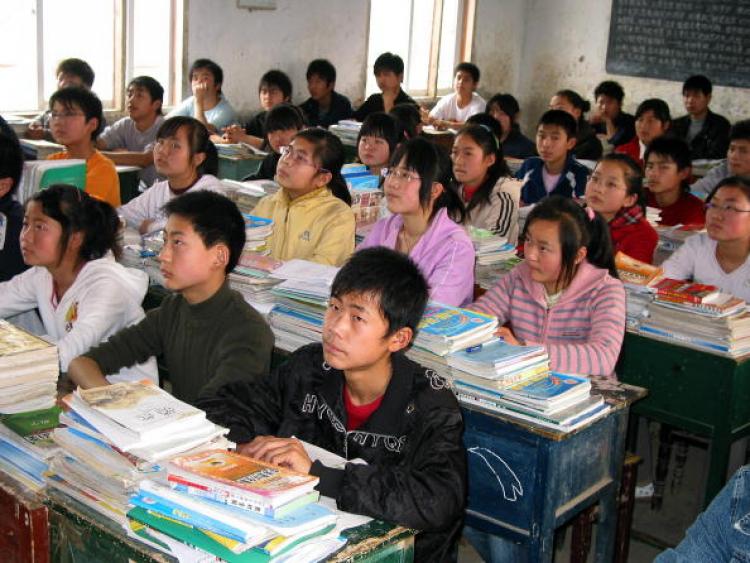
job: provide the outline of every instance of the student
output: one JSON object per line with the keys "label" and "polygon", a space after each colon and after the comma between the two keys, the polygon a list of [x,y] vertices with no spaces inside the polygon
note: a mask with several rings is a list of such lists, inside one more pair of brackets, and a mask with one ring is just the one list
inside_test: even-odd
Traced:
{"label": "student", "polygon": [[645,218],[645,195],[643,189],[643,172],[639,165],[627,155],[614,153],[604,157],[599,161],[587,183],[585,197],[587,205],[602,216],[607,221],[615,253],[619,251],[643,262],[652,263],[654,254],[658,241],[658,234]]}
{"label": "student", "polygon": [[220,131],[237,120],[237,115],[231,104],[222,94],[223,74],[222,68],[210,59],[201,58],[194,61],[190,68],[189,73],[193,95],[186,99],[169,113],[166,117],[184,116],[193,117],[204,124],[212,132]]}
{"label": "student", "polygon": [[520,112],[520,107],[515,97],[510,94],[496,94],[487,103],[485,111],[500,123],[502,130],[502,135],[500,139],[505,156],[520,159],[525,159],[532,156],[536,156],[536,147],[534,142],[522,134],[518,120]]}
{"label": "student", "polygon": [[23,170],[24,159],[21,147],[16,137],[11,138],[0,134],[0,282],[7,281],[27,268],[21,253],[19,238],[21,232],[24,212],[23,207],[15,198]]}
{"label": "student", "polygon": [[549,110],[542,115],[537,128],[536,141],[537,150],[540,156],[527,158],[516,173],[516,177],[524,182],[521,195],[521,205],[533,204],[548,195],[554,194],[569,197],[582,197],[589,172],[586,167],[575,160],[572,151],[576,144],[576,122],[570,113],[560,110]]}
{"label": "student", "polygon": [[264,124],[265,130],[265,141],[270,151],[264,158],[257,172],[246,177],[242,181],[255,180],[274,180],[282,148],[290,144],[296,134],[305,127],[304,117],[300,109],[288,103],[280,103],[270,110]]}
{"label": "student", "polygon": [[[427,302],[428,288],[418,268],[407,257],[382,247],[356,252],[335,276],[323,326],[322,342],[298,349],[284,364],[253,386],[246,384],[225,385],[216,396],[198,403],[212,421],[230,428],[229,438],[238,444],[238,452],[319,477],[318,491],[335,499],[338,509],[382,519],[421,531],[415,537],[415,561],[448,561],[454,556],[466,500],[466,455],[462,442],[463,424],[459,407],[444,378],[406,358],[402,352],[411,346]],[[310,459],[301,441],[322,447],[349,460],[359,458],[368,463],[347,463],[341,470]]]}
{"label": "student", "polygon": [[595,89],[594,96],[598,111],[591,116],[590,121],[596,133],[605,137],[608,143],[614,147],[629,143],[635,136],[635,117],[622,111],[622,105],[625,93],[621,85],[617,81],[602,81]]}
{"label": "student", "polygon": [[118,212],[130,228],[137,229],[140,234],[145,234],[163,229],[166,223],[163,206],[171,199],[187,192],[200,190],[221,191],[221,184],[215,176],[218,170],[218,158],[215,146],[210,142],[207,128],[199,121],[191,117],[178,116],[166,119],[156,135],[156,140],[153,147],[154,159],[158,173],[167,179],[158,182],[145,192],[119,208]]}
{"label": "student", "polygon": [[573,151],[574,156],[578,159],[589,160],[597,160],[603,155],[603,148],[593,129],[585,118],[585,114],[590,110],[590,103],[582,98],[579,94],[571,90],[559,90],[550,100],[549,109],[564,110],[573,116],[577,123],[577,132],[576,137],[577,141]]}
{"label": "student", "polygon": [[396,104],[409,103],[417,106],[416,102],[402,90],[401,85],[403,81],[404,65],[403,60],[397,55],[387,52],[377,57],[373,68],[378,87],[382,92],[373,94],[354,112],[353,117],[358,121],[363,121],[371,112],[382,111],[388,113]]}
{"label": "student", "polygon": [[723,159],[727,152],[730,123],[725,117],[714,113],[709,109],[712,95],[712,83],[708,78],[702,75],[694,75],[685,80],[682,91],[684,104],[688,115],[675,119],[672,125],[672,131],[678,137],[686,141],[690,147],[692,159]]}
{"label": "student", "polygon": [[157,132],[163,123],[162,108],[164,90],[156,80],[148,76],[139,76],[129,82],[126,94],[126,107],[129,114],[106,128],[97,140],[97,148],[103,151],[104,155],[118,165],[132,165],[142,167],[139,176],[145,187],[150,187],[157,178],[153,156],[153,146]]}
{"label": "student", "polygon": [[48,160],[81,159],[86,160],[86,178],[85,189],[87,193],[116,207],[120,205],[120,192],[119,179],[114,163],[99,152],[94,145],[103,125],[102,104],[98,97],[90,91],[79,87],[67,87],[55,92],[50,99],[50,122],[53,136],[58,143],[65,145],[66,150],[49,156]]}
{"label": "student", "polygon": [[[58,90],[68,87],[82,87],[88,90],[92,89],[95,78],[95,74],[89,63],[77,58],[70,58],[60,61],[57,67],[55,74]],[[25,134],[26,138],[39,140],[42,139],[53,140],[50,129],[50,110],[48,109],[34,119],[29,125]]]}
{"label": "student", "polygon": [[164,209],[168,217],[164,246],[159,256],[166,287],[174,292],[166,297],[158,308],[151,310],[142,321],[115,334],[106,342],[73,360],[70,365],[69,377],[84,389],[106,384],[103,375],[155,356],[162,356],[169,374],[174,396],[193,405],[202,395],[211,395],[224,385],[234,382],[254,382],[269,371],[274,338],[270,329],[258,312],[245,302],[240,294],[229,288],[227,277],[237,263],[245,243],[245,223],[235,204],[221,194],[200,190],[169,200]]}
{"label": "student", "polygon": [[750,120],[743,120],[735,123],[730,130],[729,139],[729,147],[725,159],[718,165],[714,167],[702,178],[691,185],[691,193],[704,199],[722,179],[731,176],[750,176]]}
{"label": "student", "polygon": [[454,92],[441,98],[426,117],[426,122],[439,128],[459,128],[470,116],[484,111],[486,104],[485,100],[475,91],[478,86],[480,78],[480,69],[471,62],[461,62],[455,68],[453,86]]}
{"label": "student", "polygon": [[402,103],[394,106],[388,114],[392,116],[397,120],[399,127],[403,132],[404,139],[407,140],[414,138],[422,133],[422,123],[419,109],[415,105],[407,103]]}
{"label": "student", "polygon": [[351,118],[353,111],[351,104],[348,98],[335,91],[336,75],[336,70],[332,63],[325,59],[314,59],[308,66],[306,73],[307,86],[310,97],[299,108],[304,112],[307,122],[310,126],[318,126],[326,128],[343,120]]}
{"label": "student", "polygon": [[403,138],[403,132],[395,118],[383,112],[374,112],[366,117],[359,132],[357,140],[358,154],[359,161],[367,166],[371,174],[379,176],[382,169],[388,165],[391,156],[395,150],[397,145]]}
{"label": "student", "polygon": [[281,70],[270,70],[261,77],[258,90],[260,103],[262,111],[257,114],[243,127],[235,124],[224,128],[223,141],[233,143],[246,143],[256,148],[266,150],[265,133],[264,125],[269,111],[274,107],[282,103],[291,103],[292,89],[292,83],[288,76]]}
{"label": "student", "polygon": [[688,183],[692,170],[689,146],[679,138],[661,136],[651,143],[645,151],[645,175],[648,182],[647,194],[647,205],[661,209],[660,224],[664,226],[685,225],[703,225],[705,220],[703,201],[690,193],[690,187]]}
{"label": "student", "polygon": [[[58,347],[61,372],[68,371],[71,360],[125,327],[144,318],[141,303],[148,287],[148,276],[142,271],[123,267],[114,260],[119,254],[117,239],[119,220],[111,206],[94,198],[72,186],[58,184],[36,193],[26,203],[20,242],[24,260],[31,268],[0,285],[0,317],[6,317],[35,309],[39,311],[45,332]],[[148,378],[157,382],[156,361],[145,356],[127,370],[114,369],[110,373],[110,382]]]}
{"label": "student", "polygon": [[416,138],[400,145],[392,156],[389,168],[384,170],[384,190],[388,209],[392,215],[377,222],[358,248],[385,246],[407,255],[416,263],[430,286],[430,299],[451,306],[463,306],[472,301],[474,280],[474,251],[472,243],[465,230],[454,221],[463,222],[465,211],[453,184],[450,160],[433,144],[422,138]]}
{"label": "student", "polygon": [[669,107],[663,100],[656,98],[651,98],[640,103],[635,114],[635,125],[636,137],[629,142],[615,148],[615,152],[628,155],[642,167],[644,166],[644,155],[647,148],[653,140],[667,134],[671,125],[671,117]]}
{"label": "student", "polygon": [[458,183],[458,190],[467,212],[466,224],[489,230],[496,234],[507,238],[510,243],[515,245],[518,237],[518,214],[521,186],[521,182],[513,178],[503,157],[502,147],[498,139],[500,125],[487,114],[478,114],[473,117],[483,116],[497,128],[493,131],[490,125],[467,122],[458,132],[452,148],[451,155],[454,176]]}
{"label": "student", "polygon": [[750,180],[735,176],[722,179],[706,200],[706,232],[689,237],[681,247],[663,264],[665,275],[671,278],[690,280],[700,283],[716,285],[724,291],[750,302],[750,217]]}
{"label": "student", "polygon": [[344,162],[344,149],[339,138],[326,130],[309,128],[300,131],[288,145],[282,149],[282,155],[277,165],[276,180],[281,187],[276,193],[262,198],[252,212],[253,215],[274,219],[273,231],[268,240],[271,256],[280,260],[297,258],[325,264],[339,266],[347,259],[354,249],[355,217],[350,207],[351,197],[340,172]]}

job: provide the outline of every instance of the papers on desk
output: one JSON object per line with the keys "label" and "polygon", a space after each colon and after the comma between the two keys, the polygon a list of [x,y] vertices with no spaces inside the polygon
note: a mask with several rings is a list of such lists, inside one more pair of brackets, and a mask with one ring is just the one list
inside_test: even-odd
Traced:
{"label": "papers on desk", "polygon": [[22,139],[19,140],[22,146],[34,152],[38,160],[46,160],[48,156],[57,152],[60,152],[66,150],[64,146],[60,144],[41,139],[42,140]]}
{"label": "papers on desk", "polygon": [[339,269],[338,267],[321,264],[299,259],[291,259],[272,271],[272,275],[277,278],[285,280],[293,280],[301,282],[311,282],[320,287],[324,284],[329,287],[332,283]]}

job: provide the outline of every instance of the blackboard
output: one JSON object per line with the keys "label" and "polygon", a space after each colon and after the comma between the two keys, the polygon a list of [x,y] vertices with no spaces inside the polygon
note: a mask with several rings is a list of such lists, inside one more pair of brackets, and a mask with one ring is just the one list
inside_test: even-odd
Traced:
{"label": "blackboard", "polygon": [[606,64],[606,71],[610,73],[682,81],[692,74],[705,74],[716,84],[750,88],[750,0],[613,0]]}

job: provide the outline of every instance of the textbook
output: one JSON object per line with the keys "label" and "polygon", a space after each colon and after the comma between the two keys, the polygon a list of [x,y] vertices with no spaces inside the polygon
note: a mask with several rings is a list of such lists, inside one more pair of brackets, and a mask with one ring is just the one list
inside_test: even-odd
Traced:
{"label": "textbook", "polygon": [[659,281],[663,276],[663,269],[633,258],[622,252],[618,252],[615,256],[615,265],[619,276],[626,288],[638,291],[647,291],[648,286]]}
{"label": "textbook", "polygon": [[499,338],[494,338],[489,341],[479,345],[454,352],[448,355],[448,364],[452,367],[474,374],[494,374],[508,367],[518,367],[518,363],[525,360],[540,361],[547,359],[547,355],[543,346],[528,346],[512,345]]}
{"label": "textbook", "polygon": [[590,394],[591,386],[590,380],[584,376],[552,372],[537,376],[509,387],[503,391],[504,396],[522,403],[550,410],[559,405],[568,403],[577,398],[586,397]]}
{"label": "textbook", "polygon": [[9,415],[0,415],[0,443],[6,442],[14,446],[22,455],[45,465],[52,456],[60,452],[60,448],[55,443],[52,437],[53,430],[59,426],[61,409],[56,406],[50,408]]}
{"label": "textbook", "polygon": [[491,338],[497,328],[498,322],[497,317],[464,309],[442,305],[431,301],[427,307],[418,328],[418,334],[414,341],[415,346],[428,350],[440,356],[444,356],[449,353],[485,342]]}
{"label": "textbook", "polygon": [[665,278],[652,285],[658,299],[678,303],[707,304],[715,302],[720,295],[719,288],[713,285],[690,282],[668,278]]}
{"label": "textbook", "polygon": [[85,190],[86,178],[86,161],[82,159],[62,159],[60,160],[44,160],[26,161],[17,194],[19,201],[25,201],[39,191],[51,185],[60,183],[72,185],[81,190]]}
{"label": "textbook", "polygon": [[735,314],[746,310],[746,301],[727,293],[720,292],[712,298],[710,302],[695,303],[689,302],[679,302],[669,298],[664,298],[657,295],[655,302],[657,305],[691,313],[694,315],[713,317],[723,317]]}

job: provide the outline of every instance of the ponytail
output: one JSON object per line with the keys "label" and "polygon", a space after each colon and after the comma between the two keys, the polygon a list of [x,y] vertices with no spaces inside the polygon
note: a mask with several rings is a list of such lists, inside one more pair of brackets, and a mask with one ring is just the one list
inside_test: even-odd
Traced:
{"label": "ponytail", "polygon": [[307,128],[297,133],[294,138],[301,138],[313,144],[315,148],[314,158],[320,163],[320,167],[332,174],[328,186],[334,196],[340,199],[350,206],[352,202],[351,195],[341,173],[341,169],[344,163],[345,157],[343,145],[338,137],[326,130],[318,128]]}

